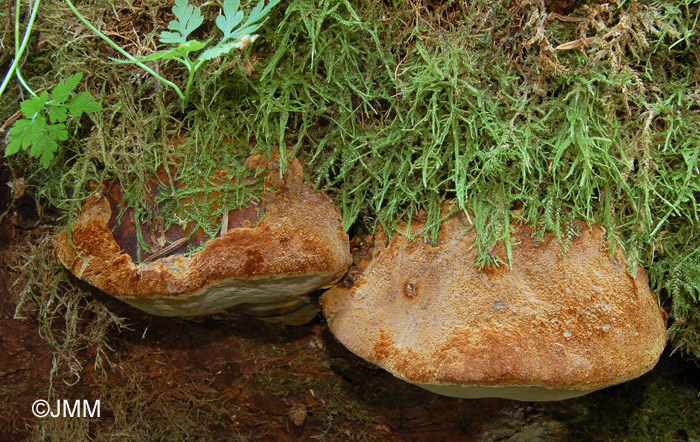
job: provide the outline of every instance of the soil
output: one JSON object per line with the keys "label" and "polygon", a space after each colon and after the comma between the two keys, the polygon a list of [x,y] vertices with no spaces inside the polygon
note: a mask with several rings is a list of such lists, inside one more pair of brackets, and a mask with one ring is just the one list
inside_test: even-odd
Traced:
{"label": "soil", "polygon": [[[664,364],[651,375],[577,399],[556,403],[530,403],[498,399],[462,400],[439,396],[406,383],[349,353],[329,332],[321,316],[303,327],[282,326],[249,318],[207,318],[201,322],[151,316],[92,290],[95,301],[105,303],[118,315],[127,319],[129,329],[111,331],[104,369],[94,368],[95,352],[90,346],[79,353],[81,365],[79,380],[60,370],[53,377],[53,399],[101,401],[101,418],[82,418],[82,430],[73,422],[50,418],[38,419],[30,413],[33,401],[48,398],[54,350],[39,336],[36,318],[14,319],[18,296],[12,282],[18,276],[10,270],[10,252],[13,246],[43,234],[34,205],[14,203],[13,212],[0,223],[0,426],[0,440],[68,440],[68,429],[98,440],[253,440],[270,441],[327,440],[495,441],[506,440],[593,440],[596,420],[608,431],[606,439],[623,437],[630,430],[628,418],[640,407],[650,383],[661,369],[687,378],[690,372],[677,369],[682,363],[663,355]],[[10,195],[5,188],[0,195],[0,214],[8,207]]]}

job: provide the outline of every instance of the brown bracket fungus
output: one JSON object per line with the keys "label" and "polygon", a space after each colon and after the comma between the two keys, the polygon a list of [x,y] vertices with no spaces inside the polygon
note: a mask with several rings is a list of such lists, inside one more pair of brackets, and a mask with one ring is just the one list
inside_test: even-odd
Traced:
{"label": "brown bracket fungus", "polygon": [[502,266],[479,271],[475,266],[474,229],[468,229],[466,218],[461,214],[448,218],[441,227],[436,247],[426,243],[421,236],[412,241],[397,233],[386,247],[382,238],[376,240],[371,255],[354,266],[344,280],[322,296],[322,307],[332,333],[352,352],[384,368],[399,378],[440,394],[464,398],[495,397],[537,401],[559,400],[578,396],[635,378],[650,370],[658,360],[667,340],[664,314],[650,290],[645,272],[640,267],[635,278],[628,273],[621,252],[613,256],[606,249],[604,228],[579,225],[580,235],[572,240],[567,252],[560,256],[561,245],[551,234],[537,240],[527,225],[518,225],[513,233],[512,268]]}
{"label": "brown bracket fungus", "polygon": [[[318,289],[331,285],[343,276],[351,262],[348,239],[343,230],[339,212],[328,196],[304,183],[301,164],[296,160],[292,160],[284,177],[280,178],[279,166],[273,167],[266,182],[262,204],[264,213],[256,226],[245,220],[224,233],[221,237],[210,240],[203,249],[189,256],[177,254],[138,264],[116,240],[110,225],[114,223],[114,213],[105,194],[95,194],[86,204],[70,232],[64,231],[57,236],[55,252],[58,260],[77,277],[121,300],[152,314],[168,316],[195,316],[226,312],[233,312],[268,318],[290,324],[302,324],[312,319],[318,310],[310,303],[308,295]],[[259,165],[250,160],[251,167]]]}

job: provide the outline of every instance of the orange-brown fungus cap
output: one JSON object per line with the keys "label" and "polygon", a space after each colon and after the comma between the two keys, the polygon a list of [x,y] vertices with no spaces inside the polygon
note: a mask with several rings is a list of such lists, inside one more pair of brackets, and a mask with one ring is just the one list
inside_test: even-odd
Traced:
{"label": "orange-brown fungus cap", "polygon": [[[272,167],[262,202],[264,213],[257,226],[247,222],[234,226],[221,237],[208,241],[204,249],[190,256],[178,254],[138,264],[117,243],[109,226],[112,211],[109,200],[102,194],[96,194],[86,203],[79,218],[71,227],[71,232],[65,231],[57,236],[55,253],[59,261],[79,278],[120,299],[152,314],[171,316],[195,316],[230,311],[260,311],[262,316],[269,316],[266,305],[273,311],[307,306],[303,299],[311,292],[334,283],[343,276],[351,262],[348,239],[343,230],[339,211],[327,195],[313,190],[303,180],[302,168],[298,160],[292,160],[284,177],[280,178],[278,166]],[[297,317],[281,322],[300,323],[310,320],[314,313],[313,309],[301,319]]]}
{"label": "orange-brown fungus cap", "polygon": [[551,234],[537,240],[526,225],[517,226],[513,235],[512,268],[504,266],[481,271],[475,267],[474,232],[460,213],[447,219],[440,229],[437,247],[425,242],[420,235],[414,242],[397,233],[386,247],[381,237],[376,240],[371,260],[363,260],[348,273],[349,277],[323,295],[322,306],[331,331],[352,352],[384,368],[399,378],[441,394],[457,397],[500,397],[524,400],[557,400],[577,396],[640,376],[655,365],[665,345],[667,334],[662,311],[650,290],[645,272],[640,268],[634,277],[628,273],[622,256],[605,250],[605,232],[603,228],[580,225],[581,234],[572,240],[568,251],[560,256],[561,246]]}

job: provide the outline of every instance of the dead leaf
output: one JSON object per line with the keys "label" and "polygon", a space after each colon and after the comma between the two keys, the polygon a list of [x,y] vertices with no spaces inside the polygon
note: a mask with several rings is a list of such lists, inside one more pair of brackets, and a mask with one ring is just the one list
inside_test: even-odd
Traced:
{"label": "dead leaf", "polygon": [[553,49],[556,50],[568,50],[575,49],[579,48],[583,46],[589,46],[594,42],[595,37],[587,37],[565,43],[558,46]]}
{"label": "dead leaf", "polygon": [[303,403],[297,402],[292,407],[288,413],[291,420],[297,426],[301,426],[304,422],[307,415],[307,408]]}
{"label": "dead leaf", "polygon": [[24,195],[26,189],[25,178],[21,177],[8,182],[7,185],[11,188],[13,200],[17,200]]}

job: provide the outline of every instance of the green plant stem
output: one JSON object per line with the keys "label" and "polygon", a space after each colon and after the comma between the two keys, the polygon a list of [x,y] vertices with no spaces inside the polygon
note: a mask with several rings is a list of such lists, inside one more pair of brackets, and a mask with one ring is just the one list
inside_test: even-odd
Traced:
{"label": "green plant stem", "polygon": [[186,66],[188,70],[188,79],[186,83],[184,95],[185,95],[184,102],[186,102],[189,98],[191,87],[193,83],[195,73],[198,67],[186,55],[183,61]]}
{"label": "green plant stem", "polygon": [[164,78],[147,66],[139,61],[134,57],[123,49],[91,24],[75,7],[70,0],[65,0],[68,6],[78,19],[94,33],[106,42],[113,48],[150,74],[152,75],[161,82],[173,88],[178,95],[184,101],[186,97],[177,85]]}
{"label": "green plant stem", "polygon": [[15,74],[15,75],[20,83],[32,96],[36,97],[37,95],[29,86],[25,81],[22,76],[19,69],[16,69]]}
{"label": "green plant stem", "polygon": [[185,95],[184,99],[185,103],[189,97],[190,90],[194,79],[195,70],[190,70],[189,72],[189,76],[186,84],[185,91],[184,95]]}
{"label": "green plant stem", "polygon": [[[9,83],[10,79],[15,72],[18,66],[28,42],[41,0],[35,0],[27,27],[24,34],[18,51],[16,51],[14,59],[0,87],[0,97],[1,97]],[[18,0],[16,8],[19,9],[19,2]],[[15,37],[16,41],[17,37]]]}
{"label": "green plant stem", "polygon": [[15,54],[19,48],[20,44],[20,39],[18,31],[19,30],[20,16],[20,12],[21,0],[17,0],[16,2],[15,9],[15,36],[14,34],[15,42]]}
{"label": "green plant stem", "polygon": [[[15,13],[15,53],[18,53],[20,48],[20,10],[21,0],[17,0],[16,4]],[[38,96],[28,85],[22,77],[19,64],[15,71],[15,75],[22,86],[33,96]]]}

